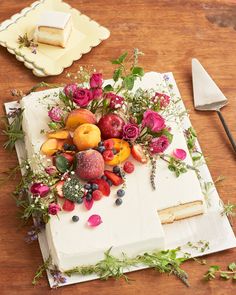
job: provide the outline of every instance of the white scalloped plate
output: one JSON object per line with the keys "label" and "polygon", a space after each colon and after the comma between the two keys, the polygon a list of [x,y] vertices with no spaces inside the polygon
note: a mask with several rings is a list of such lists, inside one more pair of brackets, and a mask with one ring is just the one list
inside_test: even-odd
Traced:
{"label": "white scalloped plate", "polygon": [[[32,69],[34,74],[38,76],[57,75],[61,74],[65,68],[70,66],[76,60],[80,59],[82,55],[89,52],[93,48],[109,37],[110,33],[108,30],[89,18],[60,0],[43,0],[33,3],[31,6],[24,9],[18,14],[14,15],[11,19],[6,21],[0,25],[0,44],[8,49],[8,51],[16,56],[16,58],[24,63],[26,67]],[[62,48],[39,43],[37,50],[37,54],[32,53],[29,48],[19,48],[19,44],[17,42],[18,36],[27,33],[31,37],[40,14],[43,10],[54,10],[72,13],[73,29],[66,48]]]}

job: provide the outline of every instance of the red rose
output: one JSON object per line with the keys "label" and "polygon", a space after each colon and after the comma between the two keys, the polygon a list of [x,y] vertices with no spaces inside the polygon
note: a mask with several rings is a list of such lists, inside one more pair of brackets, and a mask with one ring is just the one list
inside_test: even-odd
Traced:
{"label": "red rose", "polygon": [[94,73],[90,78],[90,87],[93,88],[101,88],[102,86],[103,81],[102,76],[102,74],[100,73]]}
{"label": "red rose", "polygon": [[81,107],[86,107],[92,99],[93,98],[92,93],[89,89],[85,88],[79,88],[75,91],[73,99],[74,103]]}

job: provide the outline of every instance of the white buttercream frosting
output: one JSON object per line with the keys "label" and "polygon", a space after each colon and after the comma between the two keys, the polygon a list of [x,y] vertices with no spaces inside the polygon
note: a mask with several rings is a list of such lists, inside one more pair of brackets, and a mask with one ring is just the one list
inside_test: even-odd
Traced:
{"label": "white buttercream frosting", "polygon": [[71,15],[72,14],[63,12],[55,11],[44,11],[40,16],[37,26],[39,27],[43,26],[44,27],[49,27],[53,28],[64,29],[66,25],[71,17]]}
{"label": "white buttercream frosting", "polygon": [[[103,253],[112,246],[113,254],[119,255],[123,252],[130,256],[164,247],[164,234],[157,211],[162,210],[180,205],[199,201],[196,206],[183,208],[180,214],[189,216],[194,215],[198,212],[202,213],[204,209],[202,192],[195,172],[191,170],[177,178],[168,168],[167,163],[161,160],[157,162],[156,184],[157,188],[154,192],[150,184],[150,166],[141,164],[130,158],[135,164],[135,171],[127,176],[127,187],[122,206],[114,206],[116,189],[112,190],[111,195],[95,203],[92,209],[88,211],[81,205],[77,205],[73,212],[60,211],[57,217],[53,215],[46,227],[47,240],[54,263],[58,265],[59,269],[64,270],[83,264],[95,263],[103,258]],[[40,150],[40,146],[45,140],[45,135],[39,133],[41,129],[48,129],[47,124],[49,120],[47,114],[47,104],[55,100],[55,95],[48,96],[44,99],[41,98],[53,92],[58,93],[59,89],[33,93],[22,99],[21,104],[24,110],[23,128],[25,132],[25,140],[27,152],[29,157]],[[181,148],[187,151],[187,147],[183,132],[180,128],[178,123],[168,122],[174,135],[172,143],[166,152],[170,153],[176,148]],[[156,73],[147,73],[141,82],[137,80],[135,90],[140,86],[147,89],[151,87],[155,88],[157,83],[162,83],[162,76]],[[104,222],[96,228],[89,228],[86,224],[87,219],[93,214],[99,214]],[[72,223],[72,215],[79,215],[80,222]],[[186,162],[191,165],[192,163],[189,153],[187,152]],[[168,217],[165,213],[163,219]]]}

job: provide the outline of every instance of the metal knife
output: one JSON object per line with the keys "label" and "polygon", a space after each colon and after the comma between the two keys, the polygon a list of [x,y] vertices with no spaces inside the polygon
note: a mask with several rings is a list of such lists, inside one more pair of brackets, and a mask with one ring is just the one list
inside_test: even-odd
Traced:
{"label": "metal knife", "polygon": [[193,86],[194,102],[194,106],[196,110],[203,111],[216,111],[222,123],[226,133],[233,148],[236,154],[236,143],[226,123],[220,110],[223,107],[228,103],[227,99],[219,88],[198,60],[195,57],[192,61],[192,80]]}

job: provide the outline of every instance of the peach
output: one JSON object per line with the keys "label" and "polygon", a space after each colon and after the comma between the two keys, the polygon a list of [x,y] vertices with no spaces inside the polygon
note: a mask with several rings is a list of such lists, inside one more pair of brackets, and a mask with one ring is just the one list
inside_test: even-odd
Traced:
{"label": "peach", "polygon": [[123,162],[130,156],[131,150],[129,144],[129,143],[124,140],[116,138],[112,138],[114,142],[114,148],[116,149],[117,153],[112,160],[108,161],[105,162],[105,164],[113,166],[118,165]]}
{"label": "peach", "polygon": [[74,130],[79,126],[85,123],[96,124],[97,122],[95,115],[90,111],[86,109],[82,109],[76,109],[70,112],[66,120],[66,126],[65,124],[66,129],[74,131],[72,130]]}
{"label": "peach", "polygon": [[53,138],[49,138],[51,139],[48,139],[43,143],[41,147],[41,151],[44,155],[51,156],[56,152],[57,152],[58,148],[58,140]]}
{"label": "peach", "polygon": [[70,136],[70,134],[68,130],[59,130],[52,132],[48,132],[47,134],[48,138],[63,139],[68,139]]}
{"label": "peach", "polygon": [[101,140],[101,134],[100,130],[97,126],[92,124],[86,123],[87,124],[83,124],[76,128],[76,129],[73,136],[73,141],[76,146],[78,149],[79,150],[85,150],[90,148],[94,148],[98,146],[98,144]]}
{"label": "peach", "polygon": [[102,156],[98,151],[94,150],[90,150],[82,151],[77,153],[75,157],[76,161],[76,168],[75,172],[78,177],[82,179],[89,180],[99,178],[103,175],[104,171],[104,161]]}

